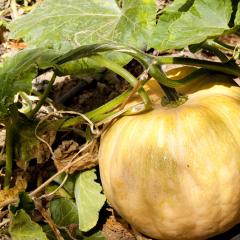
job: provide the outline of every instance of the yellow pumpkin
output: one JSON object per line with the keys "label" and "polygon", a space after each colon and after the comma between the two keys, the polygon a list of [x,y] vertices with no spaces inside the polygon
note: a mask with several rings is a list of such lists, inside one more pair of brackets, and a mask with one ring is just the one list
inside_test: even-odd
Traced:
{"label": "yellow pumpkin", "polygon": [[[220,74],[200,77],[190,84],[180,89],[183,93],[188,94],[188,100],[183,104],[175,108],[160,105],[162,94],[157,85],[153,84],[155,90],[147,88],[155,102],[154,109],[146,113],[132,116],[125,116],[118,120],[106,131],[101,140],[99,155],[99,162],[101,178],[106,197],[113,208],[138,231],[152,238],[168,240],[205,239],[223,232],[240,222],[240,88],[232,85],[229,77]],[[193,69],[184,67],[170,71],[168,75],[174,79],[181,78]]]}

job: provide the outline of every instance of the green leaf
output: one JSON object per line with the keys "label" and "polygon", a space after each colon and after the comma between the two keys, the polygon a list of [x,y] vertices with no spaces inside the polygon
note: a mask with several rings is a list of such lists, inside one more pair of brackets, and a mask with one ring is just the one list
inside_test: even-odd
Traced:
{"label": "green leaf", "polygon": [[230,20],[231,16],[232,10],[231,0],[195,0],[192,6],[185,12],[187,6],[178,8],[181,2],[183,3],[184,1],[176,1],[175,5],[171,8],[166,10],[163,14],[159,19],[157,26],[153,34],[151,47],[157,48],[158,50],[175,49],[182,48],[192,44],[200,43],[208,38],[215,37],[221,35],[225,30],[229,30],[228,24]]}
{"label": "green leaf", "polygon": [[94,76],[98,76],[102,71],[102,69],[96,62],[89,58],[81,58],[83,59],[68,62],[60,65],[58,70],[59,70],[61,75],[72,75],[77,76],[80,78],[90,77],[89,76],[89,75]]}
{"label": "green leaf", "polygon": [[[43,47],[52,48],[58,51],[66,51],[75,47],[90,44],[111,41],[123,43],[127,43],[136,47],[142,47],[146,46],[151,32],[155,24],[156,5],[155,0],[124,0],[122,9],[116,4],[115,0],[60,0],[56,1],[46,0],[36,8],[32,12],[10,24],[11,38],[23,38],[26,43],[32,47]],[[123,59],[122,55],[116,54],[111,56],[117,58],[121,63]]]}
{"label": "green leaf", "polygon": [[75,204],[71,199],[67,198],[57,198],[59,199],[55,199],[50,202],[50,208],[51,216],[54,222],[59,226],[66,227],[71,224],[78,224],[78,219],[77,208]]}
{"label": "green leaf", "polygon": [[101,231],[98,231],[98,232],[88,237],[84,237],[84,240],[106,240],[106,238],[102,235]]}
{"label": "green leaf", "polygon": [[[84,235],[82,232],[78,231],[77,230],[75,239],[82,240],[105,240],[107,239],[103,236],[101,231],[96,231],[98,232],[92,233],[90,236],[88,233],[88,236]],[[42,227],[47,236],[49,240],[57,240],[54,234],[49,226],[49,225],[44,224]],[[61,235],[63,236],[64,240],[71,240],[74,239],[70,237],[64,229],[60,229]]]}
{"label": "green leaf", "polygon": [[1,84],[0,93],[0,119],[8,115],[8,107],[13,103],[15,94],[21,91],[29,92],[32,87],[32,82],[33,78],[37,76],[37,67],[39,66],[43,68],[47,66],[52,66],[51,60],[58,55],[52,51],[39,48],[33,49],[24,50],[12,57],[6,58],[0,68],[0,86]]}
{"label": "green leaf", "polygon": [[104,195],[101,193],[102,189],[102,188],[99,183],[94,182],[97,178],[95,171],[95,169],[93,169],[80,173],[77,179],[75,185],[75,195],[79,218],[79,229],[84,232],[88,231],[93,228],[96,224],[98,220],[100,210],[104,204],[106,199]]}
{"label": "green leaf", "polygon": [[181,16],[181,11],[178,10],[186,3],[186,0],[176,0],[165,8],[163,13],[159,18],[157,27],[155,29],[151,38],[151,42],[150,44],[155,47],[156,45],[157,47],[155,48],[160,48],[159,45],[159,44],[163,44],[168,38],[168,30],[169,26]]}
{"label": "green leaf", "polygon": [[35,206],[33,201],[31,197],[25,192],[20,192],[19,195],[19,202],[15,205],[11,205],[10,208],[11,212],[16,213],[16,211],[21,210],[19,209],[23,209],[28,213],[29,213],[35,209]]}
{"label": "green leaf", "polygon": [[27,50],[29,51],[24,51],[11,58],[7,58],[4,62],[0,69],[0,83],[1,87],[0,90],[0,118],[4,117],[8,112],[8,108],[13,102],[15,94],[20,91],[24,91],[28,92],[31,90],[32,84],[31,82],[36,75],[37,74],[36,67],[33,62],[35,58],[39,56],[40,51],[36,50]]}
{"label": "green leaf", "polygon": [[45,192],[48,194],[54,192],[54,195],[52,196],[58,197],[62,197],[66,198],[71,199],[72,197],[65,189],[61,187],[61,188],[58,187],[60,186],[56,184],[52,184],[50,185],[45,188]]}
{"label": "green leaf", "polygon": [[237,10],[234,23],[236,25],[240,25],[240,1],[237,6]]}
{"label": "green leaf", "polygon": [[11,237],[12,240],[47,240],[47,238],[41,227],[36,223],[32,221],[28,214],[23,210],[18,210],[15,215],[12,216],[12,219],[9,230]]}
{"label": "green leaf", "polygon": [[[74,197],[74,187],[76,179],[76,175],[68,175],[68,177],[63,186],[64,189],[73,197]],[[60,185],[61,183],[62,185],[62,183],[65,178],[65,173],[61,174],[54,179],[54,181]]]}
{"label": "green leaf", "polygon": [[43,231],[45,232],[48,239],[51,240],[57,240],[55,236],[55,235],[52,230],[49,226],[50,225],[46,224],[42,226]]}

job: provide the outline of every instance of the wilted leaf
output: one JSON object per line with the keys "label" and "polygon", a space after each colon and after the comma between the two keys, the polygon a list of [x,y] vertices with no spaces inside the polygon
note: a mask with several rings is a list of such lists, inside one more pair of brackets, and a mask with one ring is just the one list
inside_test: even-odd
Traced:
{"label": "wilted leaf", "polygon": [[14,97],[19,91],[23,91],[28,92],[32,89],[32,82],[33,78],[37,76],[37,66],[40,66],[41,68],[48,67],[52,65],[51,61],[54,57],[58,56],[55,52],[38,48],[36,49],[30,49],[21,51],[13,57],[6,58],[3,63],[0,67],[0,86],[1,84],[0,93],[0,119],[8,115],[8,109],[9,105],[13,104]]}
{"label": "wilted leaf", "polygon": [[[136,239],[130,226],[124,220],[113,215],[111,215],[107,220],[103,226],[103,228],[102,230],[107,239],[113,239],[111,238],[118,239],[122,239],[122,236],[124,236],[123,240],[134,240]],[[146,240],[148,239],[144,239],[142,240]]]}
{"label": "wilted leaf", "polygon": [[19,201],[15,204],[10,206],[10,208],[11,212],[16,213],[17,210],[23,209],[28,213],[29,213],[36,208],[35,207],[35,206],[33,201],[31,197],[25,192],[20,192],[19,197]]}
{"label": "wilted leaf", "polygon": [[[50,156],[50,152],[48,146],[43,142],[38,139],[35,134],[35,130],[37,126],[37,123],[22,120],[24,121],[18,122],[18,126],[16,126],[15,135],[15,156],[17,160],[17,164],[21,169],[26,169],[29,161],[36,158],[38,163],[42,163],[46,161]],[[37,131],[38,136],[45,140],[51,146],[55,139],[56,133],[58,129],[62,123],[60,119],[59,121],[51,121],[53,122],[46,121],[41,124]]]}
{"label": "wilted leaf", "polygon": [[95,171],[95,169],[93,169],[80,173],[77,179],[75,185],[75,194],[76,202],[78,210],[79,222],[79,229],[82,231],[88,231],[93,228],[96,224],[98,220],[100,210],[104,204],[105,200],[106,200],[105,196],[101,193],[102,189],[102,188],[99,183],[95,182],[97,178]]}
{"label": "wilted leaf", "polygon": [[[81,45],[111,41],[127,43],[136,47],[143,47],[147,45],[150,33],[155,24],[156,4],[154,0],[124,0],[122,9],[116,4],[115,0],[60,0],[56,1],[46,0],[29,14],[23,17],[18,19],[10,25],[11,37],[16,38],[23,38],[30,47],[43,47],[52,48],[56,50],[65,51]],[[119,56],[117,53],[113,56]]]}
{"label": "wilted leaf", "polygon": [[37,223],[33,222],[28,214],[23,210],[20,210],[15,213],[17,214],[12,215],[12,218],[9,230],[12,240],[47,240],[46,234],[44,233],[42,229]]}
{"label": "wilted leaf", "polygon": [[228,24],[230,20],[232,11],[231,0],[195,0],[192,6],[185,13],[186,4],[180,7],[180,4],[188,1],[180,1],[173,2],[173,7],[170,6],[162,16],[160,16],[157,26],[152,38],[152,42],[151,46],[161,50],[182,48],[192,44],[200,43],[210,37],[220,36],[224,31],[229,29]]}
{"label": "wilted leaf", "polygon": [[78,218],[77,207],[75,203],[70,199],[66,198],[57,198],[59,199],[55,199],[50,202],[50,208],[51,216],[55,224],[59,226],[66,227],[71,224],[78,224]]}
{"label": "wilted leaf", "polygon": [[[93,152],[93,154],[90,154],[84,158],[80,161],[77,161],[76,155],[79,151],[80,147],[78,143],[73,141],[74,140],[70,140],[68,141],[63,141],[54,152],[54,163],[58,171],[65,167],[68,163],[74,159],[76,161],[76,164],[72,165],[68,170],[70,174],[74,173],[76,171],[93,168],[97,165],[97,161],[96,152]],[[81,156],[82,155],[78,156],[81,157]]]}
{"label": "wilted leaf", "polygon": [[32,86],[31,82],[36,75],[37,74],[36,67],[34,64],[34,59],[39,56],[40,52],[39,51],[27,50],[29,51],[24,51],[14,57],[5,59],[4,63],[0,68],[0,86],[1,84],[0,93],[0,118],[3,118],[8,113],[8,109],[9,105],[13,103],[14,95],[19,91],[24,91],[29,92]]}
{"label": "wilted leaf", "polygon": [[25,179],[20,176],[18,176],[16,180],[15,186],[9,189],[0,190],[0,205],[5,202],[13,200],[17,198],[20,192],[24,192],[27,187],[27,183],[26,179]]}

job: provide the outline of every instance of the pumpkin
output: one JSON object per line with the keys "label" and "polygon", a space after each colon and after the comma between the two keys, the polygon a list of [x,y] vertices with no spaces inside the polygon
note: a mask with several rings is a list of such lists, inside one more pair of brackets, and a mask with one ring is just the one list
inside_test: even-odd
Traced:
{"label": "pumpkin", "polygon": [[[229,229],[240,221],[240,89],[233,85],[229,76],[219,74],[200,77],[193,82],[178,90],[188,95],[188,100],[183,104],[175,108],[161,105],[160,100],[163,94],[157,84],[152,83],[146,88],[150,93],[151,98],[155,101],[153,110],[139,115],[125,116],[114,122],[102,137],[99,152],[99,163],[101,179],[105,195],[113,208],[129,223],[138,231],[151,238],[168,240],[203,239],[219,234]],[[191,72],[192,68],[185,67],[172,70],[167,74],[174,80],[178,79]]]}

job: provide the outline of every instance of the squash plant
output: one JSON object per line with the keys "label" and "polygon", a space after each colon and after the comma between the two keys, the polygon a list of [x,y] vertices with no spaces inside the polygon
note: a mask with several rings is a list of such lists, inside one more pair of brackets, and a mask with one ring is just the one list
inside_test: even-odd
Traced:
{"label": "squash plant", "polygon": [[[31,159],[41,160],[35,149],[41,150],[41,140],[47,133],[51,133],[51,138],[47,141],[49,145],[53,144],[57,131],[66,131],[70,127],[92,123],[100,124],[116,117],[122,118],[105,131],[102,137],[99,155],[101,176],[106,197],[114,209],[138,231],[156,239],[202,239],[224,232],[238,222],[239,200],[237,196],[239,181],[239,151],[238,147],[239,131],[235,123],[239,115],[239,88],[234,85],[232,79],[240,77],[239,58],[239,48],[222,41],[220,36],[239,32],[240,14],[239,0],[176,0],[162,11],[157,13],[157,6],[154,0],[125,0],[120,4],[113,0],[97,0],[85,1],[61,0],[55,1],[45,0],[30,13],[11,23],[8,27],[12,38],[22,38],[30,48],[6,59],[0,69],[0,118],[6,129],[6,160],[4,182],[4,191],[9,191],[13,160],[20,167],[26,170]],[[102,68],[108,68],[130,83],[130,88],[122,94],[99,108],[76,117],[68,116],[55,120],[41,122],[35,115],[44,104],[57,75],[77,75],[98,73]],[[98,214],[105,201],[100,185],[95,182],[96,175],[93,169],[76,174],[64,183],[62,175],[56,174],[50,179],[64,186],[61,198],[51,200],[49,210],[56,225],[61,229],[73,224],[78,225],[77,239],[104,239],[99,232],[90,237],[85,233],[94,228],[98,220]],[[12,217],[9,231],[13,239],[24,239],[19,224],[24,226],[24,234],[32,239],[37,237],[31,229],[34,229],[46,239],[51,237],[49,227],[44,224],[43,228],[47,235],[29,217],[32,213],[23,203],[27,200],[20,197],[20,204],[11,211]],[[35,107],[22,108],[14,99],[18,93],[24,98],[25,93],[30,94],[32,89],[32,79],[50,70],[54,72],[51,81]],[[210,61],[182,56],[177,58],[166,54],[173,49],[187,48],[194,53],[201,50],[209,51],[220,60]],[[139,80],[123,67],[127,63],[133,58],[141,64],[148,76]],[[167,74],[162,69],[163,64],[177,64],[193,66],[197,68],[186,68]],[[30,193],[31,199],[36,197],[50,181]],[[145,52],[153,48],[159,51],[164,51],[165,55],[156,56]],[[121,111],[121,106],[129,97],[131,105]],[[56,213],[58,208],[64,213],[71,212],[70,217]],[[86,127],[86,142],[93,138]],[[131,102],[134,93],[138,96],[137,101]],[[158,82],[148,81],[150,76]],[[16,202],[14,197],[8,203]]]}

